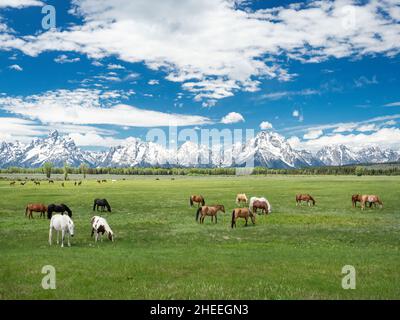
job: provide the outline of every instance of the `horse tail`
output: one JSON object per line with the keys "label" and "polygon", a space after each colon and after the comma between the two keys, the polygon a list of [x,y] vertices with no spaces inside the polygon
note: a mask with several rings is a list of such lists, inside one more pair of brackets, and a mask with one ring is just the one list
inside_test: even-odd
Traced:
{"label": "horse tail", "polygon": [[189,203],[190,201],[190,206],[193,207],[193,200],[192,196],[190,196],[190,200]]}
{"label": "horse tail", "polygon": [[52,214],[52,207],[50,204],[47,209],[47,216],[50,221]]}
{"label": "horse tail", "polygon": [[200,212],[202,209],[202,207],[199,207],[196,214],[196,221],[198,221],[199,216]]}
{"label": "horse tail", "polygon": [[26,206],[25,215],[26,216],[27,216],[28,210],[28,206]]}
{"label": "horse tail", "polygon": [[231,228],[235,227],[234,226],[235,220],[235,211],[234,209],[232,213]]}

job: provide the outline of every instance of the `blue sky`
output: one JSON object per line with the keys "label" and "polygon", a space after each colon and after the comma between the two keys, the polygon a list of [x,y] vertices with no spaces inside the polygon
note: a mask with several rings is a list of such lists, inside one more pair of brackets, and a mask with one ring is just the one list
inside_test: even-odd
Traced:
{"label": "blue sky", "polygon": [[[356,147],[374,145],[400,150],[400,98],[399,93],[400,9],[398,1],[324,1],[302,3],[291,1],[248,1],[218,0],[188,1],[94,0],[56,1],[22,0],[0,0],[0,140],[29,142],[33,137],[44,136],[52,129],[68,134],[83,148],[104,148],[122,143],[131,136],[144,139],[150,127],[164,128],[175,122],[182,128],[198,128],[275,130],[287,138],[294,147],[315,150],[327,144],[346,144]],[[48,3],[56,9],[56,29],[46,30],[42,28],[42,8]]]}

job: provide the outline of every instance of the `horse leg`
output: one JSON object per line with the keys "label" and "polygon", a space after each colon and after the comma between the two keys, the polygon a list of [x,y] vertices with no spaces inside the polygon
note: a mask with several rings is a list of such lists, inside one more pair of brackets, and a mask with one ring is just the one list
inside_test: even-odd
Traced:
{"label": "horse leg", "polygon": [[59,243],[59,231],[57,231],[57,246]]}
{"label": "horse leg", "polygon": [[215,215],[215,224],[217,224],[217,215]]}
{"label": "horse leg", "polygon": [[96,230],[95,243],[97,243],[98,239],[98,235],[99,235],[97,231]]}
{"label": "horse leg", "polygon": [[49,233],[49,244],[51,247],[52,243],[52,229],[50,226]]}
{"label": "horse leg", "polygon": [[248,217],[245,218],[246,221],[245,226],[248,226]]}
{"label": "horse leg", "polygon": [[71,247],[70,240],[70,236],[69,231],[67,235],[68,243],[68,247]]}
{"label": "horse leg", "polygon": [[65,233],[64,229],[62,229],[61,234],[61,247],[64,247],[64,243],[63,245]]}

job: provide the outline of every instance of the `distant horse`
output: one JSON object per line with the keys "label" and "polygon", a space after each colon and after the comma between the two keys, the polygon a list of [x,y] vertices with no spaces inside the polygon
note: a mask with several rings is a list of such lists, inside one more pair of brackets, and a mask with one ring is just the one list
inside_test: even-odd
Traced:
{"label": "distant horse", "polygon": [[200,223],[203,224],[206,216],[211,216],[212,223],[215,216],[215,223],[217,223],[217,213],[220,211],[224,213],[225,213],[225,209],[223,205],[214,205],[212,206],[203,206],[199,208],[198,209],[196,215],[196,221],[198,221],[200,215]]}
{"label": "distant horse", "polygon": [[249,225],[248,224],[248,218],[250,217],[254,226],[256,217],[249,209],[250,208],[237,208],[233,210],[232,215],[231,227],[233,228],[236,227],[236,220],[239,218],[244,218],[246,222],[245,226]]}
{"label": "distant horse", "polygon": [[36,185],[40,185],[40,182],[38,181],[34,181],[35,186]]}
{"label": "distant horse", "polygon": [[308,202],[307,203],[310,207],[311,205],[311,201],[313,206],[314,206],[316,202],[314,198],[309,194],[297,194],[296,197],[296,206],[301,205],[302,201]]}
{"label": "distant horse", "polygon": [[19,184],[23,186],[28,182],[25,181],[26,182],[22,182]]}
{"label": "distant horse", "polygon": [[373,203],[376,206],[377,203],[380,207],[381,208],[383,207],[383,203],[380,198],[376,195],[362,195],[361,198],[361,209],[363,210],[365,209],[365,205],[368,201],[370,203],[370,207],[371,207]]}
{"label": "distant horse", "polygon": [[72,212],[69,207],[64,204],[56,205],[58,204],[49,204],[47,208],[47,213],[48,219],[51,219],[53,212],[61,213],[61,215],[64,215],[65,212],[67,212],[69,217],[72,217]]}
{"label": "distant horse", "polygon": [[203,196],[199,195],[191,195],[190,198],[190,206],[193,207],[193,203],[195,202],[198,203],[198,208],[200,205],[200,203],[203,207],[205,205],[205,201]]}
{"label": "distant horse", "polygon": [[114,241],[113,232],[110,227],[107,221],[103,218],[98,216],[94,216],[91,220],[92,228],[91,237],[95,233],[96,233],[95,240],[96,243],[100,234],[100,239],[102,240],[101,236],[105,233],[107,234],[110,241]]}
{"label": "distant horse", "polygon": [[74,224],[71,218],[65,215],[63,215],[57,214],[52,217],[50,222],[49,237],[49,244],[51,247],[52,243],[52,233],[53,229],[58,232],[57,233],[57,246],[59,243],[59,232],[60,230],[62,234],[61,241],[61,247],[64,247],[64,238],[66,233],[68,236],[68,246],[71,246],[70,241],[70,236],[74,237]]}
{"label": "distant horse", "polygon": [[63,181],[61,184],[62,187],[65,187],[65,185]]}
{"label": "distant horse", "polygon": [[14,181],[10,182],[10,186],[14,186],[16,183],[17,182]]}
{"label": "distant horse", "polygon": [[99,210],[99,206],[103,212],[104,211],[106,206],[109,213],[110,211],[111,213],[111,207],[106,199],[95,199],[94,202],[93,207],[93,211],[95,211],[97,207],[97,211]]}
{"label": "distant horse", "polygon": [[48,183],[50,184],[54,184],[54,181],[53,180],[49,180]]}
{"label": "distant horse", "polygon": [[75,181],[74,184],[74,186],[77,186],[77,181]]}
{"label": "distant horse", "polygon": [[108,180],[104,179],[100,181],[103,183],[107,183],[107,181]]}
{"label": "distant horse", "polygon": [[47,207],[43,204],[29,204],[26,206],[25,215],[26,217],[27,215],[29,219],[31,218],[33,219],[32,211],[33,212],[40,212],[40,217],[45,217],[45,213],[47,212]]}
{"label": "distant horse", "polygon": [[99,180],[97,180],[97,183],[101,184],[101,181]]}
{"label": "distant horse", "polygon": [[262,213],[268,214],[272,212],[272,208],[269,202],[266,198],[262,197],[260,198],[256,197],[252,197],[250,200],[249,205],[249,210],[255,214],[256,212],[257,214],[257,209],[261,209],[262,211]]}
{"label": "distant horse", "polygon": [[247,194],[237,194],[236,200],[236,204],[238,204],[238,205],[242,202],[244,202],[246,205],[248,201],[248,199],[246,195]]}
{"label": "distant horse", "polygon": [[78,184],[78,186],[81,186],[82,185],[82,181],[79,181]]}

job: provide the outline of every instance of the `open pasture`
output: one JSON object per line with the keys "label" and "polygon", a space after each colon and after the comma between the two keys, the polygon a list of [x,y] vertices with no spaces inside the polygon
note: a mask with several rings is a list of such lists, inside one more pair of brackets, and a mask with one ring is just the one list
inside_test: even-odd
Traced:
{"label": "open pasture", "polygon": [[[0,299],[283,299],[383,299],[400,298],[400,177],[304,176],[192,177],[157,177],[150,176],[99,184],[94,180],[85,181],[78,188],[69,180],[63,189],[57,180],[53,186],[44,181],[37,187],[30,181],[25,185],[10,186],[8,181],[0,181]],[[38,218],[38,212],[31,221],[24,216],[26,203],[65,203],[72,209],[75,226],[75,236],[70,247],[48,246],[49,220]],[[230,227],[232,209],[236,207],[235,198],[238,193],[245,193],[249,196],[266,196],[272,206],[272,215],[257,215],[256,225],[244,226],[244,220],[239,219],[235,230]],[[105,198],[111,203],[112,213],[102,213],[115,233],[115,242],[106,239],[96,245],[90,235],[93,202],[94,198]],[[212,224],[208,216],[202,225],[195,222],[196,206],[189,208],[190,194],[203,194],[207,204],[224,204],[227,213],[218,215],[218,224]],[[377,194],[381,196],[385,208],[361,210],[352,208],[351,197],[354,193]],[[50,264],[56,268],[56,290],[44,290],[41,286],[42,277],[41,268]],[[356,290],[341,289],[343,265],[353,265],[356,269]],[[296,206],[295,193],[311,193],[316,199],[316,207]]]}

